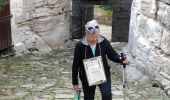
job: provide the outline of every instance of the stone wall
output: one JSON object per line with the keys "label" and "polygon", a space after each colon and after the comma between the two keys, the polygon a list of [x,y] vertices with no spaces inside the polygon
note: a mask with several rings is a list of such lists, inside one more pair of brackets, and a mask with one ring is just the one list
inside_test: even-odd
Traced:
{"label": "stone wall", "polygon": [[133,0],[131,11],[131,20],[130,25],[129,38],[128,49],[130,53],[129,58],[134,67],[139,70],[145,75],[149,76],[150,79],[156,81],[158,85],[162,86],[169,95],[170,93],[170,0]]}
{"label": "stone wall", "polygon": [[61,46],[65,41],[69,39],[70,28],[70,11],[71,7],[70,2],[72,1],[64,0],[11,0],[11,14],[13,15],[12,20],[12,38],[14,46],[14,48],[16,51],[16,53],[27,52],[34,50],[42,51],[43,52],[47,52],[53,49],[54,48]]}

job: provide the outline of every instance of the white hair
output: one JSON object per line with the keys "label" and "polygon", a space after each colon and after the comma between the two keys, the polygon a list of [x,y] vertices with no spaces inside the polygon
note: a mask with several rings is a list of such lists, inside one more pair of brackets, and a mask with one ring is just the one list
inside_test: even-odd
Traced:
{"label": "white hair", "polygon": [[88,22],[87,23],[85,26],[86,34],[88,29],[90,27],[99,26],[99,30],[100,28],[100,27],[97,21],[96,20],[92,20]]}

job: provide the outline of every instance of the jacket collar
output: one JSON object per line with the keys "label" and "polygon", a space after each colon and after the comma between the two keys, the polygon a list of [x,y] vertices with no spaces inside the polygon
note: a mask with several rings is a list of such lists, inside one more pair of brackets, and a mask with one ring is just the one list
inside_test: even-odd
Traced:
{"label": "jacket collar", "polygon": [[[85,45],[89,45],[87,41],[87,37],[85,35],[80,41],[81,43]],[[100,42],[104,41],[104,37],[102,36],[100,36],[98,40],[98,43],[102,43]]]}

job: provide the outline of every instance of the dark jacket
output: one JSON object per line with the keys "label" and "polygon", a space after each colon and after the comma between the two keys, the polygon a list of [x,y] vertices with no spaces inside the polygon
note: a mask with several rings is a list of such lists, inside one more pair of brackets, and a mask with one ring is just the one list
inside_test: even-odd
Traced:
{"label": "dark jacket", "polygon": [[[79,74],[79,78],[80,76],[81,80],[83,80],[87,82],[87,80],[84,67],[83,63],[83,59],[85,59],[85,50],[86,52],[86,59],[94,57],[91,49],[89,45],[87,44],[86,37],[85,37],[79,41],[76,45],[75,47],[73,63],[72,68],[72,83],[73,85],[77,85],[78,83],[78,72]],[[100,56],[100,51],[101,49],[101,54],[103,62],[105,73],[107,78],[108,77],[110,76],[110,66],[109,66],[107,61],[107,57],[111,60],[115,62],[119,63],[121,62],[120,57],[112,47],[109,41],[103,37],[100,37],[99,41],[96,46],[96,49],[95,56]]]}

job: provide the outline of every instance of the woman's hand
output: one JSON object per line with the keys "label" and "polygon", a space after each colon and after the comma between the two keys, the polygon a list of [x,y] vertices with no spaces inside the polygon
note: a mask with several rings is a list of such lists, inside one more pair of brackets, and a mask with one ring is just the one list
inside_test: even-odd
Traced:
{"label": "woman's hand", "polygon": [[79,85],[73,85],[73,89],[74,91],[78,91],[79,89]]}
{"label": "woman's hand", "polygon": [[123,62],[123,64],[126,64],[127,66],[128,62],[127,57]]}

